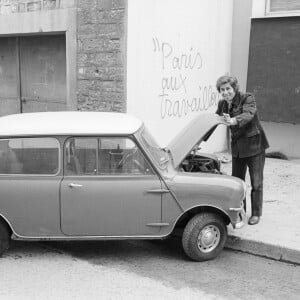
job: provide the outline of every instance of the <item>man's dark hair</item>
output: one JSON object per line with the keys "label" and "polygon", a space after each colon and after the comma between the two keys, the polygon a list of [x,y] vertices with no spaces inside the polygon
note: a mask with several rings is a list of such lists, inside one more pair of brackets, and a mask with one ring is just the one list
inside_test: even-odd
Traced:
{"label": "man's dark hair", "polygon": [[221,84],[222,85],[229,83],[236,93],[237,92],[239,91],[239,87],[238,83],[237,78],[232,76],[226,75],[219,77],[216,83],[216,87],[218,91],[219,93],[220,91]]}

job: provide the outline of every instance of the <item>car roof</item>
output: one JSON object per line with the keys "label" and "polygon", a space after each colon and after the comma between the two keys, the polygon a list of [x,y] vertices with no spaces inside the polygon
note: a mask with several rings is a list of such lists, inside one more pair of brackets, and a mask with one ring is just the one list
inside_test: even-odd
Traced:
{"label": "car roof", "polygon": [[142,121],[135,117],[125,113],[78,111],[65,111],[61,112],[41,112],[17,114],[0,117],[0,136],[4,137],[11,136],[45,135],[83,135],[106,134],[116,135],[119,134],[133,134],[143,125]]}

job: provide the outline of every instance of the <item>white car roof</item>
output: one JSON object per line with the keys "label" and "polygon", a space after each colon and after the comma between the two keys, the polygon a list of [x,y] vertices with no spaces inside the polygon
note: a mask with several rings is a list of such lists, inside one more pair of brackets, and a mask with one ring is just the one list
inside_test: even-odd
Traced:
{"label": "white car roof", "polygon": [[0,117],[0,136],[5,137],[9,136],[40,135],[72,135],[117,134],[133,134],[143,125],[142,121],[133,116],[124,113],[102,112],[63,111],[65,112],[41,112],[17,114]]}

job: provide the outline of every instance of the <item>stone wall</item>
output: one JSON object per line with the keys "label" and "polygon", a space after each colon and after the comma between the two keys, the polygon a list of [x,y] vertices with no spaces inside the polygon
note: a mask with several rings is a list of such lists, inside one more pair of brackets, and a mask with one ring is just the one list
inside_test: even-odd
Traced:
{"label": "stone wall", "polygon": [[77,55],[78,69],[77,92],[77,101],[79,110],[114,111],[126,112],[126,77],[125,73],[126,57],[126,0],[77,0],[77,7],[78,11],[77,20],[77,32],[78,44]]}
{"label": "stone wall", "polygon": [[58,9],[75,7],[75,1],[77,0],[0,0],[0,14],[21,13],[36,11]]}

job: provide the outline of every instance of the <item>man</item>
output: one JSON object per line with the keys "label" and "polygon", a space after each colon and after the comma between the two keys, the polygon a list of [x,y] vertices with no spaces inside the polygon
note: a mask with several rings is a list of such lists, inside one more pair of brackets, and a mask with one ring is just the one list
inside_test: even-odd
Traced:
{"label": "man", "polygon": [[[258,117],[255,99],[251,94],[240,92],[237,79],[231,76],[221,76],[217,81],[216,86],[223,99],[219,101],[216,113],[224,117],[227,124],[230,128],[231,134],[232,166],[232,175],[245,181],[246,170],[248,166],[250,177],[252,190],[251,191],[251,203],[252,211],[251,216],[248,221],[248,224],[253,225],[259,223],[262,214],[263,194],[263,172],[265,160],[265,149],[269,147],[267,139]],[[246,198],[244,201],[244,207],[246,211]]]}

